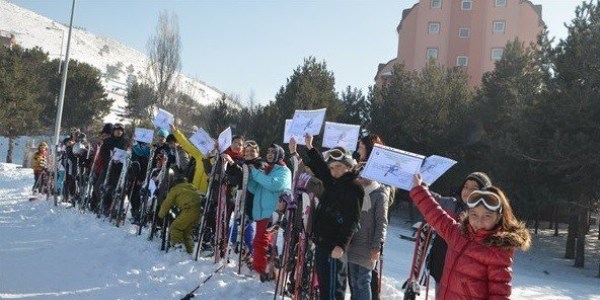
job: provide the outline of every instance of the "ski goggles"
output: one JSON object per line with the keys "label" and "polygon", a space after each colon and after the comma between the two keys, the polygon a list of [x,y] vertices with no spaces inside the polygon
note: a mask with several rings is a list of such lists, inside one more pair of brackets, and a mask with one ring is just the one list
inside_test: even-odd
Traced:
{"label": "ski goggles", "polygon": [[349,155],[338,149],[333,149],[331,150],[325,151],[323,154],[323,156],[326,161],[333,160],[338,161],[342,161],[346,159],[350,159],[353,158]]}
{"label": "ski goggles", "polygon": [[480,205],[484,205],[488,210],[500,213],[502,212],[502,203],[500,197],[495,193],[489,191],[475,190],[469,194],[467,201],[467,206],[470,208],[474,208]]}
{"label": "ski goggles", "polygon": [[243,146],[244,148],[249,147],[256,149],[258,149],[258,145],[255,141],[251,140],[247,140],[249,141],[244,142]]}

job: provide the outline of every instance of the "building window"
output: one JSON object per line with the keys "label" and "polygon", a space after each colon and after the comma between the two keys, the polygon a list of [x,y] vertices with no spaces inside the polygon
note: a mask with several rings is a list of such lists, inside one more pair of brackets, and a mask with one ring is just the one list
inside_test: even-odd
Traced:
{"label": "building window", "polygon": [[440,23],[438,22],[430,22],[428,28],[428,33],[431,34],[439,34],[440,30]]}
{"label": "building window", "polygon": [[457,58],[456,65],[460,67],[467,67],[468,65],[468,57],[466,56],[458,56]]}
{"label": "building window", "polygon": [[470,34],[470,29],[465,27],[463,28],[459,28],[459,37],[462,38],[469,38]]}
{"label": "building window", "polygon": [[492,48],[491,56],[492,60],[497,61],[501,59],[503,54],[504,49],[502,48]]}
{"label": "building window", "polygon": [[506,6],[506,0],[495,0],[495,6],[498,7],[502,7]]}
{"label": "building window", "polygon": [[461,5],[461,9],[464,10],[472,10],[472,6],[473,4],[472,0],[462,0]]}
{"label": "building window", "polygon": [[432,59],[438,59],[438,48],[427,48],[427,61],[428,61]]}
{"label": "building window", "polygon": [[442,0],[430,0],[430,7],[436,9],[440,9],[442,5]]}
{"label": "building window", "polygon": [[494,21],[493,24],[493,32],[496,33],[504,33],[505,31],[506,24],[505,21]]}

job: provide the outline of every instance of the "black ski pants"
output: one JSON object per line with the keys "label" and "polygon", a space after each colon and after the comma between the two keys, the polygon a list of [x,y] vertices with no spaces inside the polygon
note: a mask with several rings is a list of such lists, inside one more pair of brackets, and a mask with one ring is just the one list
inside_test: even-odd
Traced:
{"label": "black ski pants", "polygon": [[334,247],[331,243],[325,242],[318,242],[316,245],[315,262],[319,285],[320,299],[323,300],[341,300],[345,299],[345,295],[347,276],[347,265],[342,260],[331,258],[331,252]]}

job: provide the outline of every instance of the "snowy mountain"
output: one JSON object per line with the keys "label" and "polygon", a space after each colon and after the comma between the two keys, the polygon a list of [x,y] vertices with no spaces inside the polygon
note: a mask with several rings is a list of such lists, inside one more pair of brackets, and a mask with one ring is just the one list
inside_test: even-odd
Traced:
{"label": "snowy mountain", "polygon": [[[70,58],[93,65],[103,73],[103,83],[110,97],[115,100],[110,113],[105,119],[106,122],[112,122],[121,121],[118,115],[123,109],[126,104],[124,97],[126,93],[126,81],[129,76],[138,76],[145,71],[148,59],[145,54],[124,45],[110,38],[99,36],[84,30],[74,28],[72,36]],[[5,1],[0,0],[0,31],[10,34],[14,34],[18,44],[26,49],[38,46],[48,52],[51,59],[64,57],[66,49],[66,41],[68,33],[68,27],[36,13]],[[177,79],[177,89],[189,95],[199,103],[205,105],[210,104],[222,96],[222,92],[215,88],[201,81],[190,78],[180,73]]]}

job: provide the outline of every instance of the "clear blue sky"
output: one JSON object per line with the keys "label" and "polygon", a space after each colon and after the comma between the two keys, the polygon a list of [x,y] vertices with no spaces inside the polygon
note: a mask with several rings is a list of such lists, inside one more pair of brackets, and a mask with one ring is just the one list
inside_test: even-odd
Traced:
{"label": "clear blue sky", "polygon": [[[378,63],[386,62],[395,56],[397,41],[396,27],[401,20],[402,10],[413,5],[418,0],[218,0],[214,1],[196,0],[78,0],[76,6],[75,25],[82,27],[95,34],[113,38],[122,43],[143,52],[148,38],[154,32],[159,12],[165,9],[178,14],[182,47],[182,70],[184,74],[200,79],[225,92],[237,94],[245,102],[253,92],[258,103],[265,103],[273,99],[276,93],[297,66],[302,64],[304,58],[312,55],[318,59],[326,61],[329,69],[335,73],[336,89],[340,92],[348,85],[367,91],[367,87],[372,85]],[[582,1],[576,0],[533,0],[534,4],[543,4],[543,17],[553,37],[564,38],[567,33],[563,25],[574,17],[575,7]],[[71,0],[11,0],[16,4],[63,23],[68,24]]]}

